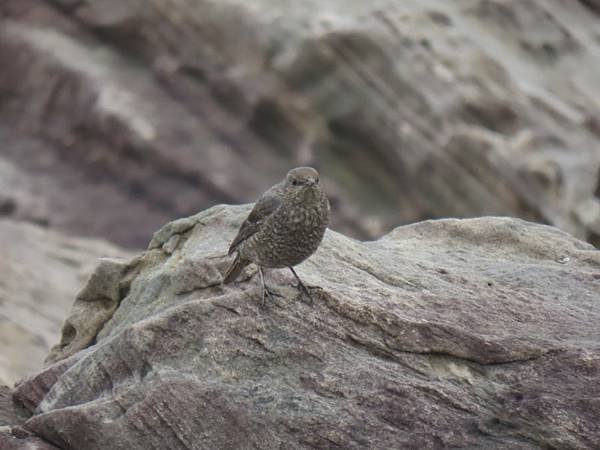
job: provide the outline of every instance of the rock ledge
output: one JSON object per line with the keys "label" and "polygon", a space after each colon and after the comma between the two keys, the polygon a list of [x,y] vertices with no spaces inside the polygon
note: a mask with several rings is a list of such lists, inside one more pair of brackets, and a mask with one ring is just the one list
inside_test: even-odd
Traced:
{"label": "rock ledge", "polygon": [[171,223],[158,231],[146,252],[130,261],[104,260],[78,296],[60,344],[51,352],[49,367],[18,385],[12,396],[32,414],[22,427],[27,431],[61,449],[87,449],[344,448],[592,448],[600,439],[597,419],[600,415],[600,328],[600,252],[557,229],[508,218],[428,221],[398,228],[376,242],[359,242],[329,230],[319,251],[297,269],[312,291],[315,303],[309,305],[293,286],[293,276],[284,270],[269,272],[267,280],[283,297],[261,309],[259,287],[251,268],[239,283],[221,288],[220,277],[228,262],[225,249],[249,207],[219,206]]}

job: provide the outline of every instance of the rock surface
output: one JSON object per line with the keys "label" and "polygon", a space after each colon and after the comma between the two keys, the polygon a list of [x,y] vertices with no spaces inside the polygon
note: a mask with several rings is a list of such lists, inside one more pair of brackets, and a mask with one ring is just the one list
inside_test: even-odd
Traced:
{"label": "rock surface", "polygon": [[[336,213],[332,227],[358,237],[375,237],[397,225],[434,217],[509,215],[555,225],[581,238],[600,245],[600,82],[600,47],[597,0],[525,0],[403,0],[335,0],[302,2],[257,0],[104,0],[4,0],[0,6],[0,62],[6,62],[0,72],[0,156],[19,166],[41,194],[44,210],[33,215],[63,230],[109,238],[121,244],[141,248],[158,225],[220,202],[253,200],[293,165],[312,163],[323,173]],[[6,210],[20,212],[19,202],[9,198]],[[88,204],[95,204],[96,215],[86,214]]]}
{"label": "rock surface", "polygon": [[26,421],[28,415],[25,409],[14,404],[10,389],[5,386],[0,386],[0,449],[5,450],[59,450],[57,447],[33,435],[20,426]]}
{"label": "rock surface", "polygon": [[0,349],[0,384],[11,385],[21,378],[39,370],[46,355],[60,334],[61,327],[75,295],[88,275],[93,271],[99,257],[127,255],[127,253],[103,241],[68,237],[36,225],[0,218]]}
{"label": "rock surface", "polygon": [[[156,233],[147,251],[128,262],[105,261],[78,296],[60,344],[53,350],[49,367],[18,385],[13,397],[33,414],[22,428],[62,449],[310,449],[484,448],[488,449],[593,448],[600,440],[597,419],[600,415],[600,251],[552,227],[504,218],[428,221],[398,228],[377,241],[359,242],[329,230],[318,252],[296,269],[312,290],[312,305],[293,287],[294,277],[285,270],[270,271],[266,282],[283,297],[261,308],[260,288],[250,266],[238,283],[222,288],[219,283],[228,261],[225,250],[249,208],[219,206],[169,224]],[[114,311],[104,324],[94,319],[106,310]]]}

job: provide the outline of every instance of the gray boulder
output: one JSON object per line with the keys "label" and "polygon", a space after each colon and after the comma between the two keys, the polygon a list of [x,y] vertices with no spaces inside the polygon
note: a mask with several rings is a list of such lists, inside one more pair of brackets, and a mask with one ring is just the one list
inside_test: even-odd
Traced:
{"label": "gray boulder", "polygon": [[481,448],[489,449],[594,448],[599,441],[600,393],[600,253],[588,244],[554,228],[509,218],[428,221],[398,228],[375,242],[360,242],[329,230],[318,252],[296,269],[312,290],[312,304],[293,286],[294,278],[287,270],[270,271],[266,282],[283,297],[261,308],[260,288],[251,266],[236,284],[220,287],[221,274],[227,265],[226,248],[249,208],[217,206],[191,217],[172,222],[156,233],[147,251],[128,262],[105,260],[77,297],[59,345],[52,351],[47,368],[22,382],[13,393],[14,400],[31,414],[21,429],[62,449],[351,449],[394,449]]}

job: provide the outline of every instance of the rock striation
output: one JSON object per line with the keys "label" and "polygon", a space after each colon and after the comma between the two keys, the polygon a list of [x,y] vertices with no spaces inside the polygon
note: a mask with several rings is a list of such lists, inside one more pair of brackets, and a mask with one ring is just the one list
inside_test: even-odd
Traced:
{"label": "rock striation", "polygon": [[220,286],[221,274],[229,264],[226,247],[251,208],[216,206],[199,214],[170,223],[157,232],[146,251],[130,260],[104,260],[79,294],[64,327],[61,342],[51,351],[46,368],[21,382],[13,392],[14,402],[30,414],[22,425],[7,424],[0,439],[37,439],[63,450],[126,449],[395,449],[484,448],[488,449],[593,448],[599,443],[600,389],[600,253],[590,245],[554,228],[509,218],[427,221],[395,229],[377,241],[361,242],[329,230],[318,252],[296,268],[303,280],[312,287],[313,305],[304,302],[289,271],[271,271],[266,277],[282,297],[261,308],[261,291],[251,265],[234,285]]}
{"label": "rock striation", "polygon": [[[403,0],[312,0],[299,4],[261,0],[180,0],[176,2],[125,0],[4,0],[0,6],[0,61],[7,62],[0,73],[0,156],[21,167],[43,199],[42,220],[62,230],[106,237],[122,245],[142,248],[158,225],[222,202],[250,201],[294,165],[315,165],[329,182],[327,189],[336,212],[333,228],[357,237],[374,239],[398,225],[430,218],[506,215],[553,225],[600,246],[600,83],[600,47],[597,0],[521,0]],[[29,204],[15,208],[13,198],[3,207],[0,193],[0,209],[36,219]],[[91,202],[98,213],[92,217],[84,212]]]}

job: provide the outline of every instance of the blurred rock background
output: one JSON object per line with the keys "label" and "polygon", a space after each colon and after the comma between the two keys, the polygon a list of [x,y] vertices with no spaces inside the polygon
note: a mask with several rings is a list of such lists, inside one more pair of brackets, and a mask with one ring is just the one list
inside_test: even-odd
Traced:
{"label": "blurred rock background", "polygon": [[[249,202],[294,165],[315,165],[320,171],[333,205],[333,229],[361,239],[377,238],[396,226],[429,218],[507,215],[553,225],[600,247],[600,3],[596,0],[402,0],[309,0],[303,1],[231,0],[0,0],[0,269],[0,382],[9,383],[38,366],[85,275],[98,256],[120,256],[124,249],[143,249],[156,229],[169,220],[194,213],[215,204]],[[13,275],[19,271],[31,289]],[[26,313],[14,312],[27,303]]]}

